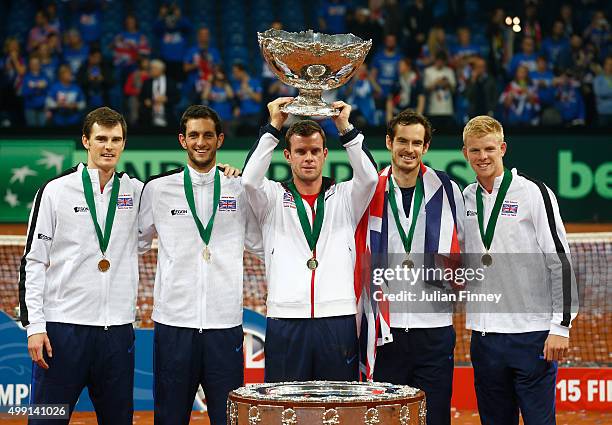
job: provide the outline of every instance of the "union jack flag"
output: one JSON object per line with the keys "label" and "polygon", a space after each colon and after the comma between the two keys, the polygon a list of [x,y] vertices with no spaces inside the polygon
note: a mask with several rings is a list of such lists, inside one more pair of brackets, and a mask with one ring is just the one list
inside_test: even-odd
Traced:
{"label": "union jack flag", "polygon": [[133,207],[133,198],[130,196],[119,196],[117,202],[117,208],[122,209],[129,208]]}
{"label": "union jack flag", "polygon": [[517,215],[518,209],[518,204],[514,203],[504,203],[502,206],[502,214],[505,215],[510,215],[514,216]]}
{"label": "union jack flag", "polygon": [[236,211],[237,207],[237,202],[235,198],[224,198],[219,201],[219,211]]}
{"label": "union jack flag", "polygon": [[[374,268],[387,268],[388,240],[388,181],[390,174],[390,166],[379,172],[379,181],[373,198],[358,226],[355,235],[357,256],[354,274],[354,285],[357,301],[357,316],[360,350],[360,370],[362,379],[372,380],[375,363],[377,347],[393,341],[390,319],[390,308],[388,300],[376,301],[374,293],[381,288],[374,284],[371,274]],[[427,253],[441,253],[444,257],[444,265],[454,268],[458,265],[452,257],[460,253],[458,235],[456,209],[452,184],[447,176],[421,164],[420,176],[423,180],[425,196],[423,207],[427,214],[424,247],[418,250]],[[426,264],[427,268],[438,267],[434,264]]]}

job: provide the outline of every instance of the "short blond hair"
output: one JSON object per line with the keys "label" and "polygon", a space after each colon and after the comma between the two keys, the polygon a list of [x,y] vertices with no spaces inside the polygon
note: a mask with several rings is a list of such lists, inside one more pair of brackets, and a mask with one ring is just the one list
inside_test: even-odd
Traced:
{"label": "short blond hair", "polygon": [[464,144],[468,136],[473,136],[479,138],[492,134],[496,136],[500,142],[504,142],[504,135],[503,128],[500,122],[492,117],[485,115],[481,115],[473,118],[465,125],[463,132],[463,140]]}

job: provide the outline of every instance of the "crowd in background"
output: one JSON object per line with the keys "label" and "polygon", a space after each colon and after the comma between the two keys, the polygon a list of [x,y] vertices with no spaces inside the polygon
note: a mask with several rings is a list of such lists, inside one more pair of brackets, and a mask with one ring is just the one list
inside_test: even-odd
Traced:
{"label": "crowd in background", "polygon": [[[612,2],[592,0],[556,1],[497,1],[477,2],[483,20],[474,19],[471,0],[381,0],[359,1],[327,0],[304,2],[304,7],[317,8],[310,27],[329,34],[350,32],[374,42],[366,61],[346,85],[325,96],[326,100],[341,99],[351,103],[359,126],[382,126],[398,111],[409,107],[429,116],[435,128],[450,128],[464,124],[471,117],[483,114],[495,116],[508,126],[612,126],[612,33],[608,19]],[[227,124],[227,133],[246,133],[258,128],[265,116],[265,103],[278,96],[297,95],[297,90],[281,83],[262,61],[247,62],[238,60],[228,63],[215,43],[220,36],[182,13],[183,2],[158,2],[158,15],[151,35],[141,32],[127,2],[122,31],[116,34],[108,46],[101,43],[102,10],[113,1],[40,1],[27,37],[5,34],[0,62],[0,126],[77,126],[86,112],[105,104],[124,112],[131,125],[173,127],[186,106],[193,103],[209,104]],[[68,9],[67,19],[58,17],[58,4]],[[271,26],[281,29],[284,23],[277,19]]]}

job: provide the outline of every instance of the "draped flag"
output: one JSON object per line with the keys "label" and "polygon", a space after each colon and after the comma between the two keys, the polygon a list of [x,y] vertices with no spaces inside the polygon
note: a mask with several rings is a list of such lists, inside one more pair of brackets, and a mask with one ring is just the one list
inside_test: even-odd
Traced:
{"label": "draped flag", "polygon": [[[371,277],[371,271],[376,268],[387,269],[388,239],[388,181],[392,168],[388,166],[379,173],[379,179],[374,196],[359,224],[355,233],[357,254],[355,270],[355,289],[357,300],[357,326],[360,342],[360,375],[371,381],[373,375],[376,353],[376,347],[392,341],[390,322],[389,304],[387,300],[375,301],[374,293],[380,290],[380,286],[374,284]],[[425,196],[422,208],[426,210],[425,238],[422,250],[416,251],[428,254],[443,254],[448,261],[444,261],[444,266],[456,267],[456,255],[460,254],[458,235],[457,216],[453,186],[448,175],[421,164],[418,178],[422,178]],[[435,256],[425,256],[432,263]],[[440,286],[443,282],[427,282]],[[436,267],[436,264],[425,264],[426,267]]]}

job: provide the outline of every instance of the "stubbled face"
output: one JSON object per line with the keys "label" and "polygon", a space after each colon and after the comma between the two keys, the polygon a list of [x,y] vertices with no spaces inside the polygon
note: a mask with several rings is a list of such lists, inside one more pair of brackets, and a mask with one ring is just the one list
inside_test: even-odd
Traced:
{"label": "stubbled face", "polygon": [[88,151],[88,164],[105,171],[113,170],[116,166],[125,146],[125,141],[121,125],[117,124],[112,127],[107,127],[94,123],[91,129],[89,137],[82,135],[82,144]]}
{"label": "stubbled face", "polygon": [[321,177],[323,168],[328,152],[327,148],[323,148],[323,137],[317,132],[307,136],[303,136],[295,134],[291,136],[290,143],[290,150],[284,149],[284,155],[291,168],[293,177],[304,182],[311,182],[316,180]]}
{"label": "stubbled face", "polygon": [[213,120],[209,118],[199,118],[195,119],[189,119],[186,124],[186,134],[179,134],[179,141],[181,145],[187,152],[190,165],[196,169],[202,171],[208,171],[216,162],[216,152],[222,146],[224,139],[224,133],[217,134]]}
{"label": "stubbled face", "polygon": [[499,135],[492,134],[481,137],[467,135],[464,143],[463,152],[464,156],[480,180],[493,178],[503,173],[503,157],[506,151],[506,143],[499,140]]}
{"label": "stubbled face", "polygon": [[387,134],[386,139],[386,147],[391,153],[391,158],[394,168],[404,173],[410,173],[419,167],[423,156],[429,148],[429,144],[425,144],[425,127],[421,124],[404,125],[398,124],[396,127],[393,141]]}

